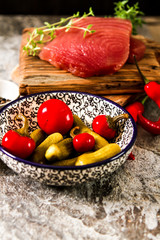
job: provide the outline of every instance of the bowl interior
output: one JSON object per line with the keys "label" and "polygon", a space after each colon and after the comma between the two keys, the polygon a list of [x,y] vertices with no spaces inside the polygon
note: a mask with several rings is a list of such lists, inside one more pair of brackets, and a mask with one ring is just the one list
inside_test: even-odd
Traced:
{"label": "bowl interior", "polygon": [[[59,99],[65,102],[70,108],[74,114],[78,115],[81,119],[87,126],[91,128],[93,119],[98,115],[103,114],[109,115],[113,117],[114,116],[124,113],[127,111],[117,104],[109,100],[94,95],[82,93],[72,92],[48,92],[46,93],[41,93],[35,94],[20,98],[12,102],[2,109],[0,111],[0,139],[1,141],[3,136],[8,130],[18,128],[20,127],[17,122],[14,121],[15,116],[19,113],[23,114],[28,118],[29,122],[29,130],[30,132],[34,130],[38,127],[37,122],[37,113],[40,105],[45,101],[49,99],[54,98]],[[130,117],[124,124],[124,120],[119,121],[117,126],[118,128],[118,135],[115,140],[120,146],[122,150],[132,146],[135,140],[136,134],[135,125],[133,119]]]}

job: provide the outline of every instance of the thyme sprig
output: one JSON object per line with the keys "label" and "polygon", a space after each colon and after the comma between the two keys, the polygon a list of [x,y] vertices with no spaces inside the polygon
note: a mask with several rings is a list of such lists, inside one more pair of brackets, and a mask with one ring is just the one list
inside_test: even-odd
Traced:
{"label": "thyme sprig", "polygon": [[137,27],[142,25],[144,22],[141,17],[142,16],[145,14],[143,12],[139,10],[139,4],[138,2],[133,5],[134,6],[129,6],[128,4],[128,0],[122,0],[124,1],[114,2],[115,6],[114,11],[114,16],[119,17],[125,19],[129,19],[131,21],[132,25],[132,34],[136,35],[137,33]]}
{"label": "thyme sprig", "polygon": [[[48,23],[49,22],[44,22],[44,26],[37,28],[34,29],[32,33],[29,33],[30,36],[31,37],[26,40],[28,41],[27,43],[23,48],[24,52],[25,50],[29,56],[30,55],[36,56],[40,49],[41,49],[40,44],[44,44],[48,42],[53,40],[56,37],[55,32],[57,30],[65,29],[65,32],[68,32],[71,28],[75,28],[83,31],[83,37],[85,37],[87,33],[93,33],[96,31],[91,29],[92,28],[92,24],[88,25],[86,28],[73,25],[73,21],[74,19],[74,24],[82,19],[87,17],[90,16],[94,16],[94,14],[92,9],[90,6],[89,11],[89,13],[84,13],[80,18],[80,13],[78,12],[69,17],[65,18],[61,18],[60,21],[52,24]],[[47,35],[47,39],[46,37]]]}

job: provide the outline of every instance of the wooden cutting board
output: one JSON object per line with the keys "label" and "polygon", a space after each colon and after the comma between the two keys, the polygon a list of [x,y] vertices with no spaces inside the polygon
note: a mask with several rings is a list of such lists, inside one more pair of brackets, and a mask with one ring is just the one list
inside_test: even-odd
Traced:
{"label": "wooden cutting board", "polygon": [[[15,68],[12,74],[12,79],[19,84],[20,95],[26,95],[39,92],[54,90],[65,90],[80,91],[94,94],[103,96],[113,100],[123,106],[129,102],[140,96],[144,93],[143,88],[144,84],[134,64],[126,64],[116,73],[112,75],[98,76],[91,77],[87,78],[83,78],[77,77],[63,70],[60,70],[54,67],[47,62],[41,60],[37,57],[28,56],[23,50],[23,46],[27,43],[28,33],[31,29],[24,29],[22,36],[20,51],[20,55],[19,66]],[[139,61],[139,65],[141,70],[146,77],[151,81],[155,81],[160,82],[160,63],[159,59],[160,53],[160,43],[156,43],[148,39],[146,39],[142,36],[136,36],[140,39],[145,42],[146,46],[146,50],[145,55],[143,59]]]}

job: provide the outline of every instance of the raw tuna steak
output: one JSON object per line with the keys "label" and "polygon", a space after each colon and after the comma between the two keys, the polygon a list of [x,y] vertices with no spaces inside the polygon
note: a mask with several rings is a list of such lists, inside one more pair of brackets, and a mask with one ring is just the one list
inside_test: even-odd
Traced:
{"label": "raw tuna steak", "polygon": [[131,37],[130,42],[130,51],[129,56],[127,62],[132,63],[136,62],[134,60],[134,54],[136,57],[137,61],[141,60],[143,58],[146,48],[145,44],[140,40],[133,37]]}
{"label": "raw tuna steak", "polygon": [[124,65],[127,60],[129,55],[130,39],[132,28],[130,21],[117,18],[110,18],[90,17],[79,20],[80,21],[74,20],[74,25],[85,28],[92,23],[92,30],[96,31],[93,33],[88,33],[84,38],[83,35],[84,34],[83,30],[75,29],[70,29],[67,33],[65,30],[57,31],[56,38],[43,47],[39,55],[40,58],[49,62],[57,68],[64,69],[70,72],[74,75],[82,77],[88,77],[96,75],[112,74],[120,69]]}

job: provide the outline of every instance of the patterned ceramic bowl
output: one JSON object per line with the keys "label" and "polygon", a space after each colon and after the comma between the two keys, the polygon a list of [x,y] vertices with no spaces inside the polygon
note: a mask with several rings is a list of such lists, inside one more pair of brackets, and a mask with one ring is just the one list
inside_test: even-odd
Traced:
{"label": "patterned ceramic bowl", "polygon": [[[125,123],[122,120],[118,122],[118,126],[119,132],[117,142],[120,146],[122,150],[120,153],[109,159],[97,163],[81,166],[74,166],[70,167],[60,166],[53,166],[34,163],[14,156],[6,151],[0,146],[0,158],[9,168],[25,177],[29,176],[33,179],[49,185],[71,185],[107,176],[116,170],[125,162],[132,150],[136,137],[136,126],[134,121],[131,116]],[[21,112],[28,118],[31,132],[37,128],[37,112],[40,105],[45,101],[52,98],[62,99],[70,108],[74,114],[77,114],[90,128],[94,117],[100,114],[104,114],[114,116],[124,113],[127,111],[117,104],[111,101],[101,97],[89,94],[77,92],[71,92],[48,92],[35,94],[20,98],[10,103],[0,110],[0,142],[3,136],[9,129],[15,129],[14,117]]]}

